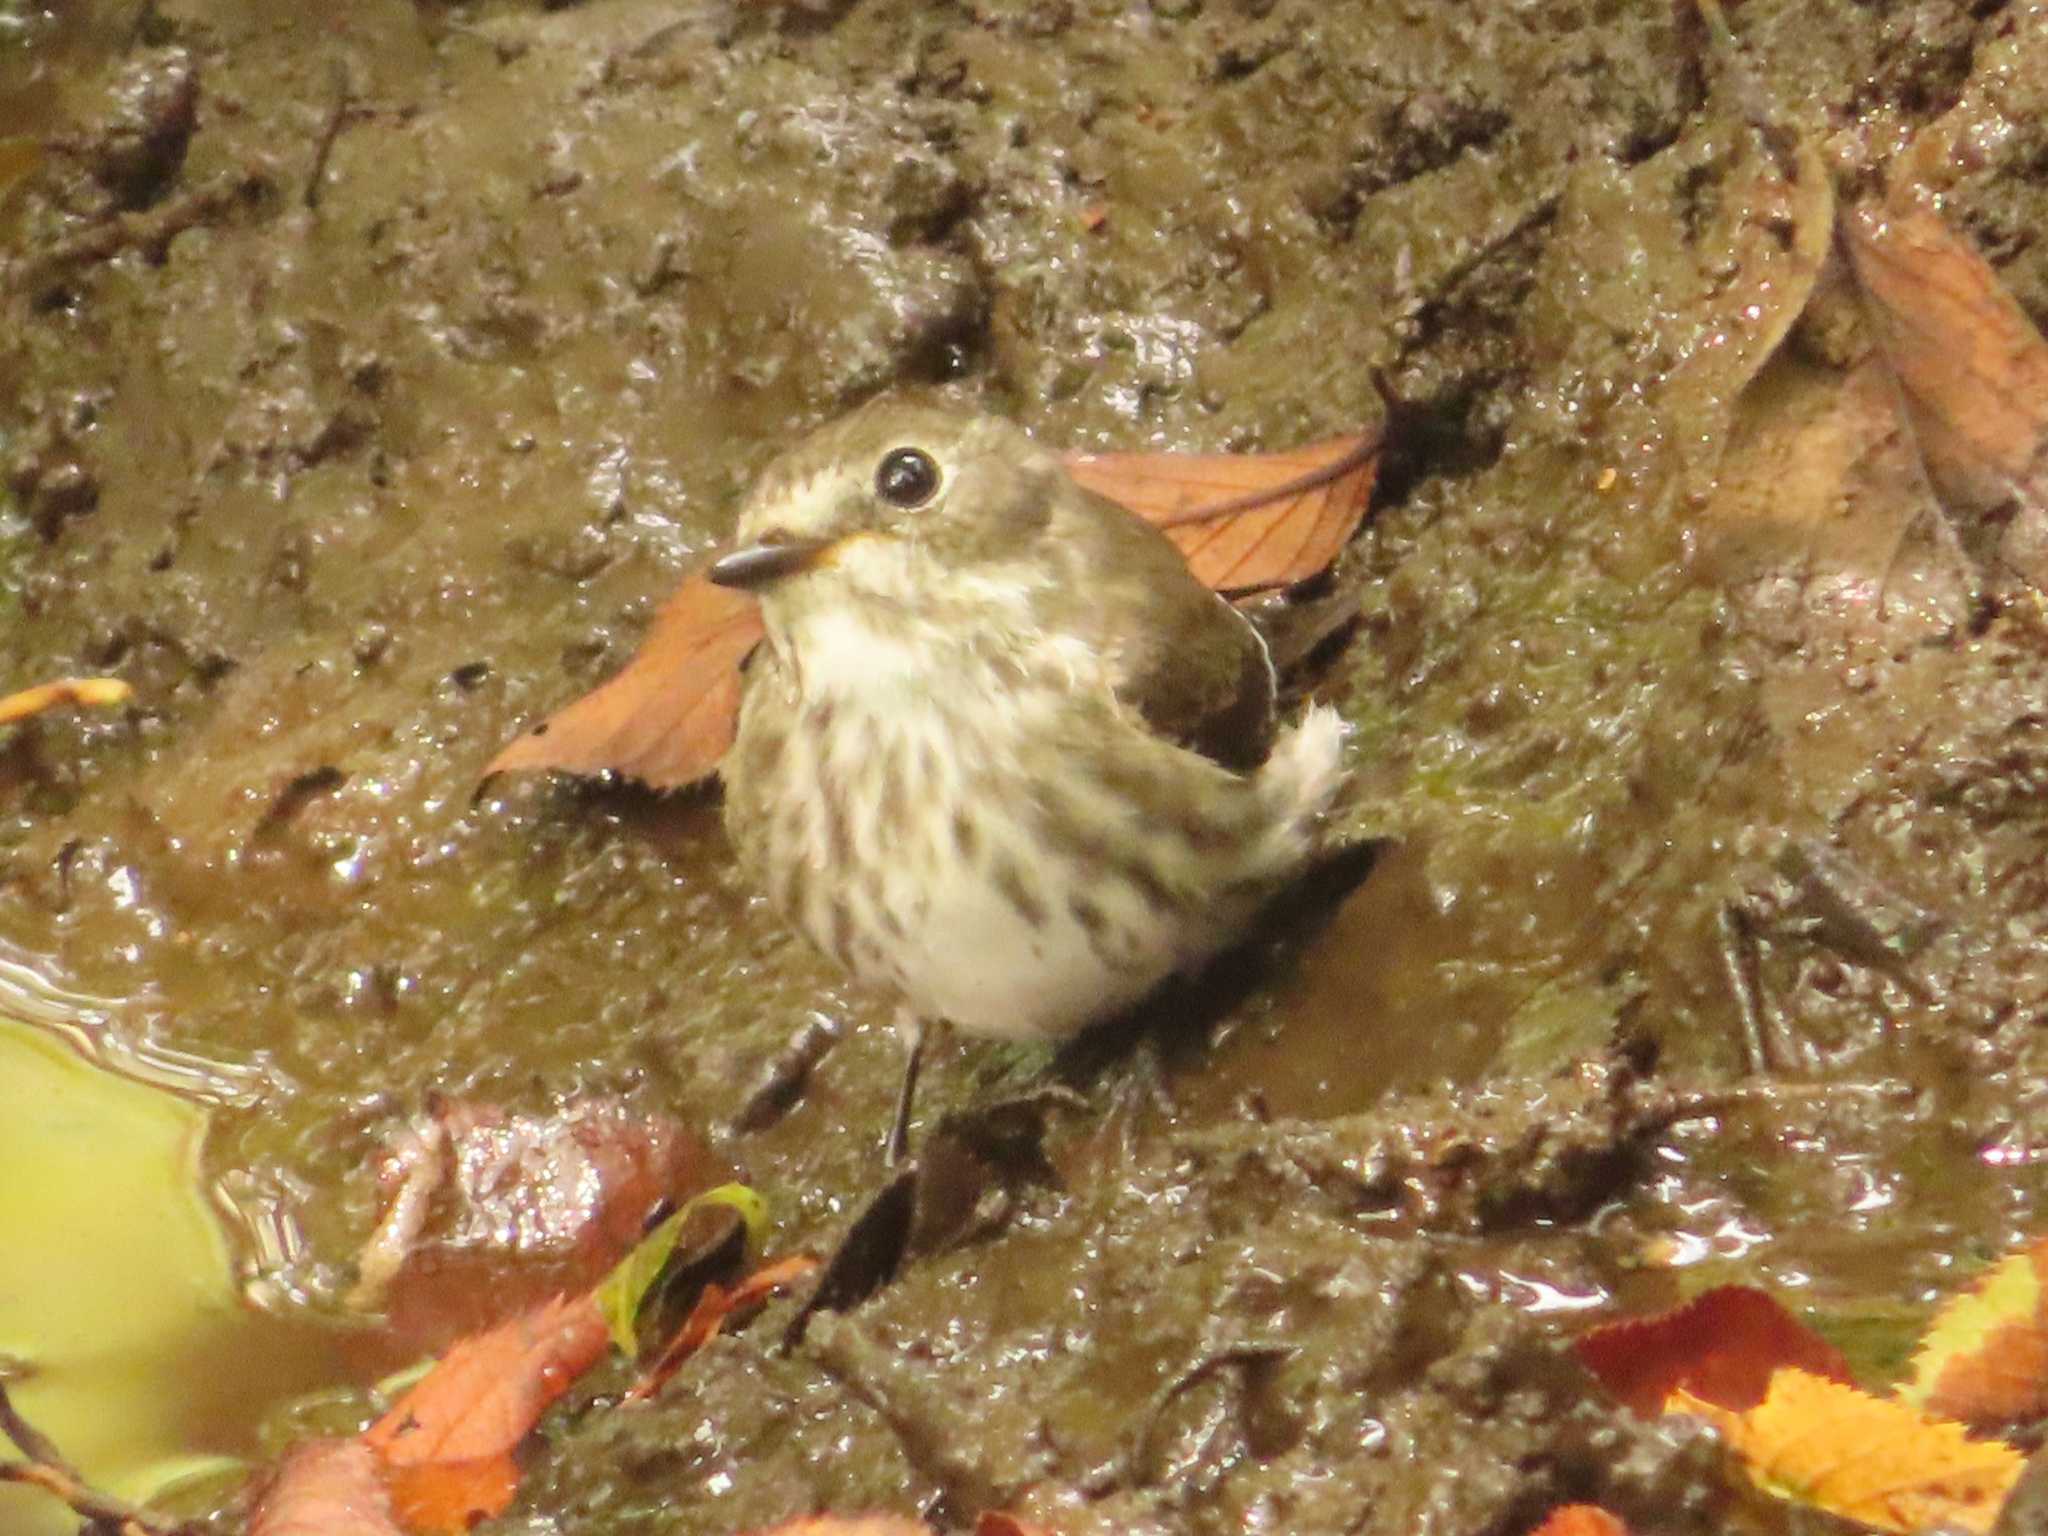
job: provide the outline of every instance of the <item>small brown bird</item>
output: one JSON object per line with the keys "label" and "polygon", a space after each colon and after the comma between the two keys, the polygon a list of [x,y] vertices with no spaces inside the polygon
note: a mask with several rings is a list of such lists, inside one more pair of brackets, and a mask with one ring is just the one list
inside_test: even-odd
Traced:
{"label": "small brown bird", "polygon": [[744,868],[780,912],[857,977],[900,996],[910,1054],[889,1148],[902,1154],[926,1023],[940,1020],[976,1036],[1050,1041],[1119,1011],[1228,946],[1318,852],[1320,821],[1340,784],[1343,726],[1334,711],[1313,706],[1293,728],[1276,732],[1274,672],[1262,640],[1244,616],[1197,581],[1166,537],[1124,509],[1077,486],[1054,457],[1011,423],[883,398],[815,434],[767,469],[742,509],[738,549],[711,568],[712,581],[759,593],[768,639],[747,666],[737,738],[724,763],[726,825]]}

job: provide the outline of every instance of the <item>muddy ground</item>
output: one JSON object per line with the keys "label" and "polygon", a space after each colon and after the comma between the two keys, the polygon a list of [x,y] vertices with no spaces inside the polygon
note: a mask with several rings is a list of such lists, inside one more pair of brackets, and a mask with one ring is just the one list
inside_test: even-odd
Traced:
{"label": "muddy ground", "polygon": [[[377,1138],[434,1090],[535,1109],[587,1091],[678,1114],[775,1203],[780,1246],[828,1248],[872,1189],[898,1058],[884,1001],[858,994],[773,922],[734,875],[712,797],[526,781],[473,798],[480,768],[516,731],[622,664],[658,603],[780,445],[881,388],[923,385],[1071,447],[1281,448],[1395,415],[1375,515],[1331,580],[1357,617],[1295,680],[1359,726],[1351,830],[1397,840],[1368,877],[1235,966],[1226,1007],[1169,1009],[1063,1076],[1085,1104],[1049,1117],[1044,1177],[927,1244],[890,1290],[780,1356],[777,1319],[717,1345],[649,1412],[604,1411],[600,1379],[552,1418],[510,1529],[731,1532],[817,1508],[1025,1506],[1067,1531],[1518,1532],[1557,1498],[1595,1498],[1657,1530],[1788,1530],[1786,1510],[1741,1493],[1710,1437],[1610,1409],[1558,1348],[1587,1319],[1731,1277],[1782,1287],[1881,1378],[1935,1294],[2042,1223],[2048,623],[2033,596],[1961,567],[1921,521],[1828,539],[1780,505],[1803,452],[1785,424],[1823,406],[1867,347],[1827,257],[1826,167],[1854,200],[1913,162],[2038,321],[2048,310],[2048,7],[1744,0],[1732,57],[1663,0],[922,3],[609,0],[562,6],[160,0],[0,9],[0,129],[45,146],[0,206],[6,679],[117,672],[135,705],[25,727],[0,751],[0,936],[158,1044],[256,1074],[259,1103],[220,1114],[208,1171],[302,1242],[252,1251],[253,1289],[276,1308],[333,1313],[371,1219]],[[742,1085],[814,1010],[851,1029],[795,1112],[757,1134],[721,1132]],[[1045,1082],[1046,1052],[962,1044],[939,1053],[925,1119]]]}

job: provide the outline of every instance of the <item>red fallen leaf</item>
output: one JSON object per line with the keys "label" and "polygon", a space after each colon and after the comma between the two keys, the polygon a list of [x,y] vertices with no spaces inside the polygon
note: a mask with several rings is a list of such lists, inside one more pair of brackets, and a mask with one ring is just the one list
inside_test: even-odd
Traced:
{"label": "red fallen leaf", "polygon": [[1924,464],[1952,515],[1963,546],[1982,562],[1999,561],[2038,589],[2048,590],[2048,343],[1981,256],[1932,209],[1898,200],[1882,213],[1868,210],[1841,220],[1842,238],[1883,356],[1898,380]]}
{"label": "red fallen leaf", "polygon": [[708,1343],[730,1317],[761,1302],[773,1293],[817,1268],[817,1259],[798,1254],[763,1266],[730,1291],[715,1282],[707,1283],[695,1306],[656,1359],[626,1396],[626,1402],[651,1399],[687,1360]]}
{"label": "red fallen leaf", "polygon": [[1768,1294],[1750,1286],[1730,1285],[1708,1290],[1684,1305],[1656,1316],[1624,1320],[1590,1330],[1573,1341],[1573,1352],[1617,1400],[1642,1417],[1660,1415],[1671,1392],[1682,1389],[1700,1399],[1739,1413],[1762,1402],[1774,1371],[1788,1365],[1843,1384],[1852,1383],[1847,1361],[1835,1347],[1796,1319]]}
{"label": "red fallen leaf", "polygon": [[1630,1536],[1629,1529],[1622,1520],[1599,1506],[1584,1504],[1558,1506],[1530,1536]]}
{"label": "red fallen leaf", "polygon": [[663,1198],[678,1199],[705,1179],[705,1150],[674,1121],[600,1098],[582,1100],[547,1115],[518,1114],[478,1101],[438,1098],[428,1112],[390,1134],[376,1174],[387,1204],[358,1260],[359,1280],[348,1300],[361,1310],[385,1306],[391,1332],[419,1352],[478,1331],[555,1294],[589,1286],[639,1239],[647,1213]]}
{"label": "red fallen leaf", "polygon": [[1375,477],[1380,445],[1377,433],[1328,439],[1290,452],[1249,455],[1134,453],[1067,456],[1067,471],[1084,487],[1121,504],[1166,532],[1181,550],[1194,574],[1214,591],[1240,593],[1301,582],[1327,568],[1363,518]]}
{"label": "red fallen leaf", "polygon": [[398,1505],[410,1528],[436,1532],[465,1532],[476,1518],[497,1513],[509,1504],[519,1476],[511,1455],[549,1405],[609,1349],[609,1330],[594,1300],[588,1295],[555,1300],[454,1346],[434,1368],[360,1438],[382,1458]]}
{"label": "red fallen leaf", "polygon": [[736,730],[740,693],[739,664],[764,634],[756,601],[747,594],[713,585],[700,572],[687,578],[660,611],[639,650],[621,671],[511,742],[485,769],[484,779],[509,771],[555,769],[585,776],[615,772],[658,789],[680,788],[709,776],[731,743]]}
{"label": "red fallen leaf", "polygon": [[[1284,453],[1235,455],[1119,454],[1067,456],[1067,468],[1078,482],[1162,527],[1181,549],[1198,578],[1219,592],[1238,593],[1301,582],[1326,567],[1362,521],[1375,476],[1380,445],[1378,434],[1359,434]],[[712,775],[735,734],[740,694],[739,664],[765,633],[753,597],[710,584],[701,571],[686,578],[658,615],[639,651],[618,674],[551,715],[505,747],[484,770],[485,781],[502,772],[556,770],[582,775],[621,774],[659,790],[682,788]]]}
{"label": "red fallen leaf", "polygon": [[310,1441],[290,1451],[258,1498],[249,1526],[250,1536],[402,1536],[376,1453],[359,1439]]}

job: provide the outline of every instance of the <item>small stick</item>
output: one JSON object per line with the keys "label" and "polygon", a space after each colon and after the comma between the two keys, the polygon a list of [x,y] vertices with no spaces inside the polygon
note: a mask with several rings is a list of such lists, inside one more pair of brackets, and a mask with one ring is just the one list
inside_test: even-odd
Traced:
{"label": "small stick", "polygon": [[92,1488],[49,1439],[27,1422],[13,1406],[4,1383],[0,1383],[0,1428],[28,1460],[0,1462],[0,1484],[9,1482],[38,1487],[55,1496],[92,1526],[112,1526],[124,1536],[180,1536],[192,1528],[187,1522],[173,1522],[150,1510]]}
{"label": "small stick", "polygon": [[313,164],[303,195],[304,206],[309,210],[317,209],[322,193],[331,154],[342,131],[356,114],[353,94],[347,67],[337,58],[333,70],[336,93],[334,104],[324,124],[316,144]]}

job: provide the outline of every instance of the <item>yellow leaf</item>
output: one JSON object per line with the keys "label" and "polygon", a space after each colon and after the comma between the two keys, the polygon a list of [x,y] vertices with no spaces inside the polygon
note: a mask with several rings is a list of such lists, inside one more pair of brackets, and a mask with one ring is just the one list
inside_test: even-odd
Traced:
{"label": "yellow leaf", "polygon": [[2044,1406],[2044,1387],[2048,1387],[2048,1338],[2039,1319],[2043,1296],[2039,1264],[2048,1253],[2048,1242],[2038,1242],[1994,1266],[1963,1293],[1950,1299],[1936,1314],[1912,1360],[1912,1377],[1896,1391],[1897,1398],[1920,1413],[1978,1424],[2007,1422],[2032,1417]]}
{"label": "yellow leaf", "polygon": [[1755,1482],[1771,1493],[1892,1532],[1912,1533],[1942,1524],[1973,1532],[1988,1532],[2024,1460],[2018,1451],[1999,1441],[1972,1441],[1959,1423],[1926,1420],[1903,1404],[1791,1368],[1775,1372],[1763,1403],[1743,1413],[1729,1412],[1679,1389],[1666,1400],[1666,1412],[1694,1415],[1714,1425]]}

